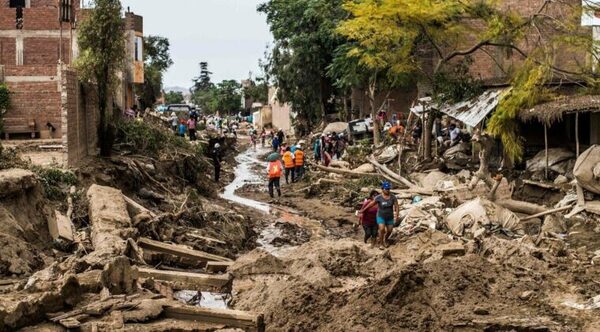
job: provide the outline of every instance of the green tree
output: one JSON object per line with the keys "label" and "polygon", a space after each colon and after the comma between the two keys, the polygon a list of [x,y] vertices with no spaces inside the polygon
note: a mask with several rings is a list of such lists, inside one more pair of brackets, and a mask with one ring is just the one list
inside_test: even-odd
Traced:
{"label": "green tree", "polygon": [[265,104],[268,102],[268,84],[264,78],[259,77],[254,80],[251,80],[250,86],[243,87],[243,93],[245,98],[250,98],[255,101]]}
{"label": "green tree", "polygon": [[173,63],[169,53],[170,44],[168,39],[164,37],[151,35],[144,38],[144,60],[145,64],[144,69],[144,83],[138,94],[142,96],[142,107],[144,108],[152,106],[156,101],[160,97],[163,85],[163,76],[165,72]]}
{"label": "green tree", "polygon": [[202,90],[209,90],[213,85],[211,81],[210,75],[213,73],[208,70],[208,63],[206,62],[200,62],[200,75],[197,77],[193,79],[194,84],[192,89],[193,91],[194,92]]}
{"label": "green tree", "polygon": [[[0,135],[3,134],[3,127],[4,123],[3,119],[5,114],[8,110],[10,106],[10,91],[7,85],[5,84],[0,84]],[[2,149],[0,145],[0,154]]]}
{"label": "green tree", "polygon": [[171,91],[167,93],[165,93],[165,104],[169,105],[172,104],[180,104],[184,103],[184,96],[182,92]]}
{"label": "green tree", "polygon": [[335,49],[344,41],[335,31],[338,22],[348,15],[341,7],[342,0],[271,0],[258,7],[258,11],[265,14],[275,41],[267,72],[275,85],[280,89],[278,99],[283,102],[289,102],[297,113],[300,123],[304,123],[308,128],[296,128],[301,132],[307,132],[315,125],[324,120],[324,115],[335,110],[335,106],[332,101],[336,91],[332,81],[327,74],[327,68],[331,63]]}
{"label": "green tree", "polygon": [[120,0],[93,0],[94,8],[86,19],[80,22],[78,30],[78,40],[80,52],[80,56],[77,61],[77,67],[81,77],[85,80],[91,82],[97,91],[100,116],[98,130],[100,152],[101,156],[111,156],[115,135],[114,117],[112,113],[112,103],[114,91],[118,81],[118,73],[124,68],[125,49],[124,21],[121,16],[122,8]]}
{"label": "green tree", "polygon": [[215,99],[216,105],[218,110],[223,113],[231,115],[236,114],[240,111],[242,106],[241,101],[242,96],[241,93],[241,84],[234,80],[225,80],[220,83],[218,83],[213,95],[213,99]]}

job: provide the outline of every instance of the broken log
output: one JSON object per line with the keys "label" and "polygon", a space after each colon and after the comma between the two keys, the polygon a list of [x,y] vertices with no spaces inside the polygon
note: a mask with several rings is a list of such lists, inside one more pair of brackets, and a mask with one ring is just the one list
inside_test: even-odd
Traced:
{"label": "broken log", "polygon": [[525,184],[538,187],[545,189],[552,190],[561,190],[561,186],[554,184],[546,183],[530,180],[525,179],[523,182]]}
{"label": "broken log", "polygon": [[368,161],[372,164],[378,169],[379,169],[385,173],[392,178],[400,182],[406,186],[410,188],[412,187],[416,187],[416,185],[411,182],[407,179],[393,172],[387,168],[387,166],[381,164],[372,158],[369,158]]}
{"label": "broken log", "polygon": [[374,176],[378,177],[378,174],[372,173],[365,173],[357,172],[350,170],[341,169],[328,167],[317,164],[313,164],[319,169],[328,172],[333,173],[352,176],[357,177],[370,176]]}
{"label": "broken log", "polygon": [[140,278],[152,279],[164,282],[168,282],[174,289],[179,290],[209,291],[216,290],[220,291],[230,289],[233,278],[231,274],[213,275],[187,272],[169,271],[159,270],[148,268],[139,267],[137,268]]}
{"label": "broken log", "polygon": [[560,212],[571,209],[574,206],[570,205],[568,206],[566,206],[549,210],[527,217],[521,219],[521,221],[525,221],[533,219],[544,216],[550,214]]}
{"label": "broken log", "polygon": [[508,200],[497,200],[493,202],[516,213],[521,213],[530,215],[534,215],[540,213],[542,213],[548,210],[546,207],[532,203],[527,202],[523,201],[519,201],[510,199]]}
{"label": "broken log", "polygon": [[187,306],[171,306],[167,305],[164,308],[165,317],[174,319],[210,323],[219,324],[223,324],[229,327],[240,328],[246,330],[261,332],[265,330],[264,318],[262,314],[256,314],[235,310],[215,309]]}
{"label": "broken log", "polygon": [[211,254],[201,251],[190,249],[181,245],[169,244],[145,238],[140,238],[138,241],[138,246],[145,250],[160,253],[168,254],[184,258],[195,260],[204,263],[211,261],[223,261],[227,262],[231,261],[231,259],[221,256]]}

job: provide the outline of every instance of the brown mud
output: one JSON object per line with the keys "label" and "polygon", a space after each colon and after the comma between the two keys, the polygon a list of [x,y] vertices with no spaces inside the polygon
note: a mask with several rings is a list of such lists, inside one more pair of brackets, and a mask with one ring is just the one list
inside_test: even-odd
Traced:
{"label": "brown mud", "polygon": [[[385,250],[374,249],[362,242],[362,231],[355,228],[355,206],[365,194],[354,193],[341,197],[348,190],[334,184],[313,188],[314,177],[287,186],[282,179],[283,198],[273,200],[267,195],[265,179],[236,188],[236,195],[268,205],[275,220],[259,225],[259,248],[239,258],[233,267],[234,279],[233,307],[242,310],[252,310],[260,303],[269,330],[276,331],[600,331],[598,309],[576,309],[568,303],[588,303],[600,294],[600,266],[592,260],[599,242],[598,223],[581,221],[565,225],[571,233],[567,240],[526,235],[517,239],[493,235],[477,240],[467,240],[455,237],[439,230],[428,230],[411,235],[394,234],[392,245]],[[254,169],[262,174],[263,167],[255,165]]]}

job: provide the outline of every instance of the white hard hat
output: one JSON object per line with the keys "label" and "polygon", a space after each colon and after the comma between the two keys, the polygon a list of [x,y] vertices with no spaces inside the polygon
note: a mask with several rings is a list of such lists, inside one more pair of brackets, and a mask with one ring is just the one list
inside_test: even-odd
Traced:
{"label": "white hard hat", "polygon": [[220,148],[220,144],[218,143],[217,143],[213,146],[216,148]]}

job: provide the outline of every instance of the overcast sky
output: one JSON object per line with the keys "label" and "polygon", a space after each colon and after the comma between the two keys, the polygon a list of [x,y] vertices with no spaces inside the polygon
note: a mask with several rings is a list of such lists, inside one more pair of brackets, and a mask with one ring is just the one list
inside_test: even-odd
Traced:
{"label": "overcast sky", "polygon": [[233,79],[238,80],[247,78],[249,72],[258,73],[258,60],[262,58],[266,45],[273,40],[265,20],[265,16],[256,12],[256,6],[266,0],[176,0],[160,1],[138,0],[121,0],[125,9],[129,6],[133,12],[144,17],[144,35],[159,35],[169,38],[171,45],[171,56],[175,63],[169,70],[165,78],[165,87],[181,86],[187,88],[192,85],[191,79],[199,74],[199,62],[208,61],[209,69],[213,73],[212,82],[219,82],[225,79]]}

